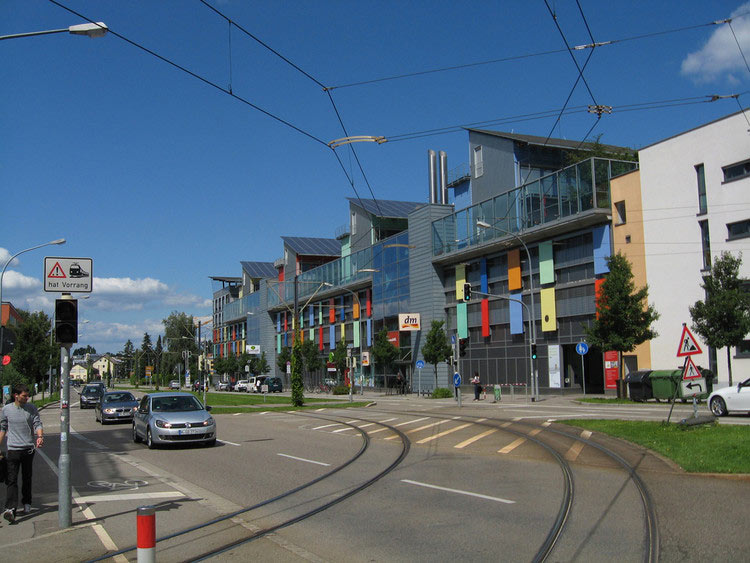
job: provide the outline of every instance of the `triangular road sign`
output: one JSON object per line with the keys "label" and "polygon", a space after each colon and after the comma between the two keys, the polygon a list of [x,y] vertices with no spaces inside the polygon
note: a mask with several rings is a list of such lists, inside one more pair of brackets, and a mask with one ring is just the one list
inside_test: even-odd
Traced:
{"label": "triangular road sign", "polygon": [[690,356],[696,354],[701,354],[702,351],[697,341],[686,325],[683,325],[683,329],[678,347],[677,356],[678,357]]}
{"label": "triangular road sign", "polygon": [[63,279],[67,277],[64,271],[59,262],[56,262],[46,277],[50,278],[59,278]]}
{"label": "triangular road sign", "polygon": [[684,380],[689,380],[701,378],[702,376],[697,367],[692,360],[692,358],[688,357],[686,363],[682,378]]}

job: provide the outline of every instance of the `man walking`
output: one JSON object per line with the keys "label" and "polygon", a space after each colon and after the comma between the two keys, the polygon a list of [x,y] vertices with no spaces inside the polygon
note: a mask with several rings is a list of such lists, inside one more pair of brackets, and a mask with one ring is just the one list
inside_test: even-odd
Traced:
{"label": "man walking", "polygon": [[16,510],[18,503],[18,486],[19,468],[22,475],[21,500],[23,506],[23,513],[27,514],[31,511],[32,489],[32,469],[35,450],[43,445],[43,428],[37,408],[32,404],[28,403],[29,397],[29,388],[24,384],[17,384],[13,387],[12,394],[14,401],[4,406],[0,412],[0,446],[7,435],[7,464],[8,468],[7,483],[7,494],[3,518],[12,524],[15,520]]}

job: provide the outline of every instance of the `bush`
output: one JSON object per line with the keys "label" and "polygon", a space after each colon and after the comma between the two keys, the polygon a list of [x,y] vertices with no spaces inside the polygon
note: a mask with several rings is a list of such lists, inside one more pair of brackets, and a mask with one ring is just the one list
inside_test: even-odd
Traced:
{"label": "bush", "polygon": [[452,390],[448,388],[436,388],[432,394],[432,398],[435,399],[448,398],[452,398],[454,394]]}
{"label": "bush", "polygon": [[336,385],[332,390],[332,394],[335,395],[348,395],[349,393],[349,387],[344,385]]}

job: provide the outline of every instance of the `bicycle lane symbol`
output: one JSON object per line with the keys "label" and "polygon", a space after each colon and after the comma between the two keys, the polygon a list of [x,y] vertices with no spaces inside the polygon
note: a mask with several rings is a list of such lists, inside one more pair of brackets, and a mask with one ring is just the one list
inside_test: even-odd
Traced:
{"label": "bicycle lane symbol", "polygon": [[110,491],[135,490],[148,485],[148,481],[138,480],[126,480],[122,482],[94,481],[88,481],[87,486],[92,488],[107,489]]}

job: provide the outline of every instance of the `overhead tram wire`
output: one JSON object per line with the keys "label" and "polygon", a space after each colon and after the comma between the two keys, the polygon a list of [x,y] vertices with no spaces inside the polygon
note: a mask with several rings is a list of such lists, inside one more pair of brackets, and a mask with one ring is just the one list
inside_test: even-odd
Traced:
{"label": "overhead tram wire", "polygon": [[[198,0],[206,7],[235,27],[296,70],[320,87],[326,93],[336,115],[345,137],[350,137],[342,118],[328,87],[315,77],[303,69],[288,58],[246,29],[220,11],[205,0]],[[349,148],[355,159],[358,165],[359,169],[371,195],[376,204],[378,211],[382,214],[381,210],[372,188],[354,147],[350,143]],[[347,173],[346,168],[342,164],[342,169],[347,177],[358,199],[362,201],[354,186],[353,178]],[[335,148],[329,147],[332,151],[336,154]],[[341,163],[337,155],[337,159]]]}
{"label": "overhead tram wire", "polygon": [[[266,110],[244,98],[235,94],[230,90],[219,85],[175,62],[136,42],[109,28],[108,33],[115,36],[129,44],[151,55],[177,69],[226,94],[272,119],[323,145],[327,147],[327,143],[323,140],[280,117]],[[66,6],[60,3],[56,0],[47,0],[68,12],[94,24],[93,20]]]}

